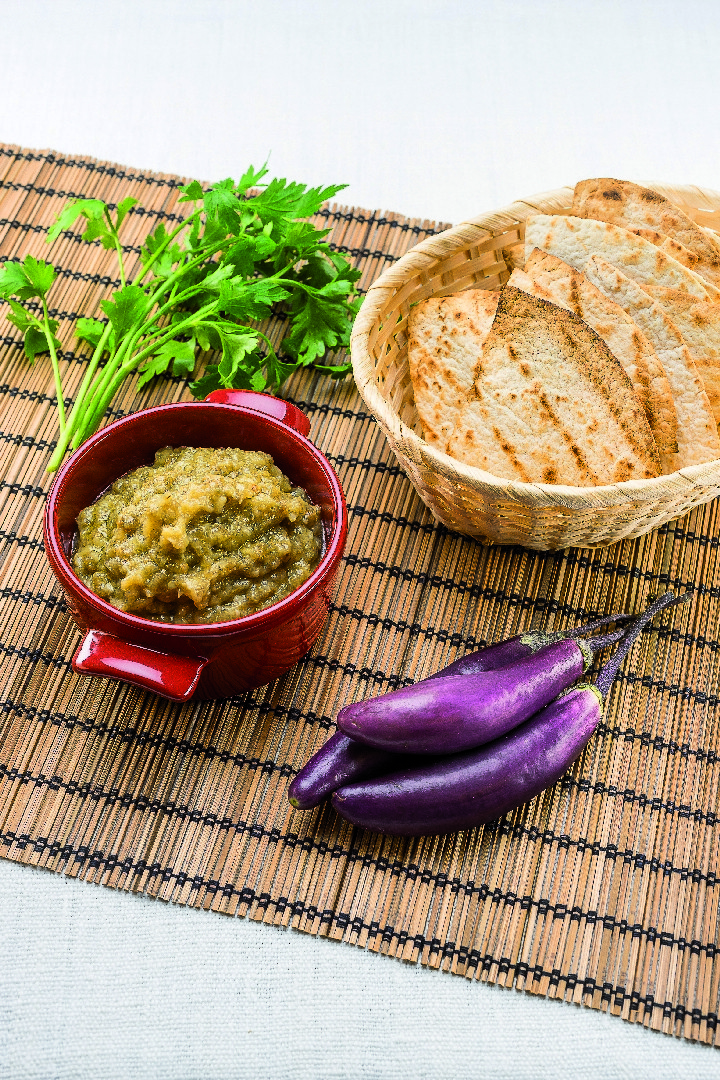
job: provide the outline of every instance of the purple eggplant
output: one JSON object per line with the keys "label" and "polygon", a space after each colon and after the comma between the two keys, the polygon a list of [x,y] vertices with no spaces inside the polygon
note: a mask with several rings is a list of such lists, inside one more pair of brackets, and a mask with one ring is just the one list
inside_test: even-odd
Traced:
{"label": "purple eggplant", "polygon": [[454,675],[472,675],[505,667],[531,655],[543,646],[562,639],[577,637],[597,629],[609,623],[622,621],[631,617],[625,613],[615,613],[592,621],[578,627],[559,631],[529,631],[503,641],[486,646],[474,652],[461,657],[423,680],[427,681]]}
{"label": "purple eggplant", "polygon": [[592,661],[592,649],[582,640],[565,639],[545,646],[526,658],[501,669],[463,676],[449,676],[427,681],[344,707],[337,716],[337,727],[351,738],[379,749],[393,752],[431,755],[455,753],[492,741],[532,716],[581,676]]}
{"label": "purple eggplant", "polygon": [[[379,775],[397,765],[397,754],[359,743],[338,730],[295,776],[288,789],[288,798],[293,808],[305,810],[317,806],[330,794],[345,784]],[[545,645],[555,641],[593,631],[611,622],[617,622],[630,617],[624,613],[615,613],[571,629],[552,632],[532,631],[485,647],[459,659],[429,677],[425,682],[452,675],[473,675],[485,671],[495,670],[526,658]]]}
{"label": "purple eggplant", "polygon": [[397,760],[397,755],[358,743],[338,730],[295,776],[288,789],[288,800],[294,808],[304,810],[319,805],[325,797],[344,784],[379,775],[385,769],[390,769]]}
{"label": "purple eggplant", "polygon": [[526,802],[557,781],[587,745],[601,717],[603,704],[619,667],[644,626],[664,607],[690,599],[688,594],[677,600],[670,592],[654,602],[626,634],[615,653],[602,670],[594,686],[585,684],[572,688],[515,729],[490,744],[471,751],[437,759],[421,766],[401,769],[372,780],[345,786],[333,793],[332,802],[338,813],[350,823],[382,833],[412,836],[441,834],[474,827],[495,819]]}

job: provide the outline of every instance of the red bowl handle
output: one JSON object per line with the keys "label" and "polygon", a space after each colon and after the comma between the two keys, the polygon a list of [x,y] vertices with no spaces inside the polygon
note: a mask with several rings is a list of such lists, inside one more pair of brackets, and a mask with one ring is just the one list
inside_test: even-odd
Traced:
{"label": "red bowl handle", "polygon": [[243,390],[221,389],[212,392],[206,397],[205,401],[244,407],[278,419],[294,430],[307,437],[310,430],[310,422],[305,413],[292,403],[264,393]]}
{"label": "red bowl handle", "polygon": [[202,672],[209,661],[201,656],[196,658],[163,653],[124,641],[102,631],[90,630],[86,634],[72,661],[73,669],[78,673],[100,675],[121,680],[152,691],[173,701],[182,702],[189,700],[196,689]]}

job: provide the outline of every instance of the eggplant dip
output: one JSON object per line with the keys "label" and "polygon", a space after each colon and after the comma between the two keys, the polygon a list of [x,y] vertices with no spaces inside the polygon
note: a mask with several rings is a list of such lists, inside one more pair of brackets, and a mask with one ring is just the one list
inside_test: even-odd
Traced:
{"label": "eggplant dip", "polygon": [[236,449],[165,447],[156,453],[154,464],[136,469],[117,480],[109,490],[78,515],[78,535],[72,567],[89,589],[116,608],[147,618],[170,623],[218,623],[243,617],[278,602],[305,582],[320,562],[322,543],[320,508],[312,503],[303,489],[294,487],[266,453]]}

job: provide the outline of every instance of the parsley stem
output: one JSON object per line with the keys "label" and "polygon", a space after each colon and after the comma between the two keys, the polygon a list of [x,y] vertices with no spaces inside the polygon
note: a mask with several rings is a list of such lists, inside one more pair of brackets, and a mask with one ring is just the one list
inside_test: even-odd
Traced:
{"label": "parsley stem", "polygon": [[210,260],[211,256],[221,250],[225,245],[225,241],[220,243],[216,243],[187,262],[180,265],[173,273],[163,280],[150,297],[151,302],[155,303],[159,303],[159,297],[180,278],[190,270],[195,268]]}
{"label": "parsley stem", "polygon": [[129,371],[134,369],[140,363],[154,352],[161,345],[196,325],[200,321],[215,313],[217,301],[213,301],[181,322],[175,323],[163,329],[163,332],[140,352],[133,355],[126,363]]}
{"label": "parsley stem", "polygon": [[121,288],[126,287],[126,281],[124,269],[123,249],[117,233],[114,233],[114,239],[118,260]]}
{"label": "parsley stem", "polygon": [[195,212],[182,221],[163,241],[145,264],[142,270],[136,277],[133,283],[139,285],[148,272],[159,257],[167,248],[181,231],[197,217],[202,213],[199,207]]}
{"label": "parsley stem", "polygon": [[47,341],[50,354],[55,386],[58,410],[60,435],[64,435],[66,423],[66,419],[61,378],[53,331],[50,326],[49,315],[45,296],[41,295],[41,299],[43,314],[43,330]]}
{"label": "parsley stem", "polygon": [[66,427],[59,440],[47,468],[48,472],[54,472],[59,466],[70,443],[71,438],[81,421],[84,414],[85,399],[111,332],[112,326],[108,321],[96,346],[72,408]]}
{"label": "parsley stem", "polygon": [[[92,434],[97,428],[107,407],[124,379],[163,344],[189,329],[210,315],[215,313],[217,301],[213,301],[184,320],[166,327],[138,352],[131,353],[148,325],[144,324],[129,338],[124,339],[122,353],[116,352],[112,366],[106,365],[101,379],[86,410],[82,430],[75,435],[78,445]],[[132,354],[123,360],[122,355]]]}
{"label": "parsley stem", "polygon": [[88,418],[95,413],[97,404],[104,392],[106,386],[112,379],[116,370],[120,365],[123,354],[127,351],[128,343],[127,335],[118,345],[113,353],[108,359],[103,369],[98,373],[89,390],[82,409],[82,414],[73,436],[72,447],[76,448],[87,438]]}

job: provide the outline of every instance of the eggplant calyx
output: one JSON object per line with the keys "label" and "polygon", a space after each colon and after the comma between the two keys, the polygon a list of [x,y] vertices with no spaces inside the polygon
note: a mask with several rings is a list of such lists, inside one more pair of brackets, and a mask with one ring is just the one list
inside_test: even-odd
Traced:
{"label": "eggplant calyx", "polygon": [[527,647],[534,653],[547,646],[562,640],[572,640],[581,652],[583,659],[583,674],[588,670],[593,661],[593,650],[580,638],[569,636],[560,638],[554,634],[541,631],[531,631],[520,636],[520,642]]}
{"label": "eggplant calyx", "polygon": [[581,639],[573,639],[582,654],[583,660],[583,674],[589,670],[593,662],[594,654],[591,648]]}
{"label": "eggplant calyx", "polygon": [[595,684],[585,683],[578,683],[566,689],[559,695],[557,701],[575,692],[588,690],[592,692],[597,699],[600,706],[601,716],[603,711],[604,701],[604,697],[601,691]]}
{"label": "eggplant calyx", "polygon": [[535,631],[530,631],[520,636],[520,642],[531,650],[533,653],[538,651],[542,648],[559,640],[558,636],[554,633],[550,633],[537,630]]}

